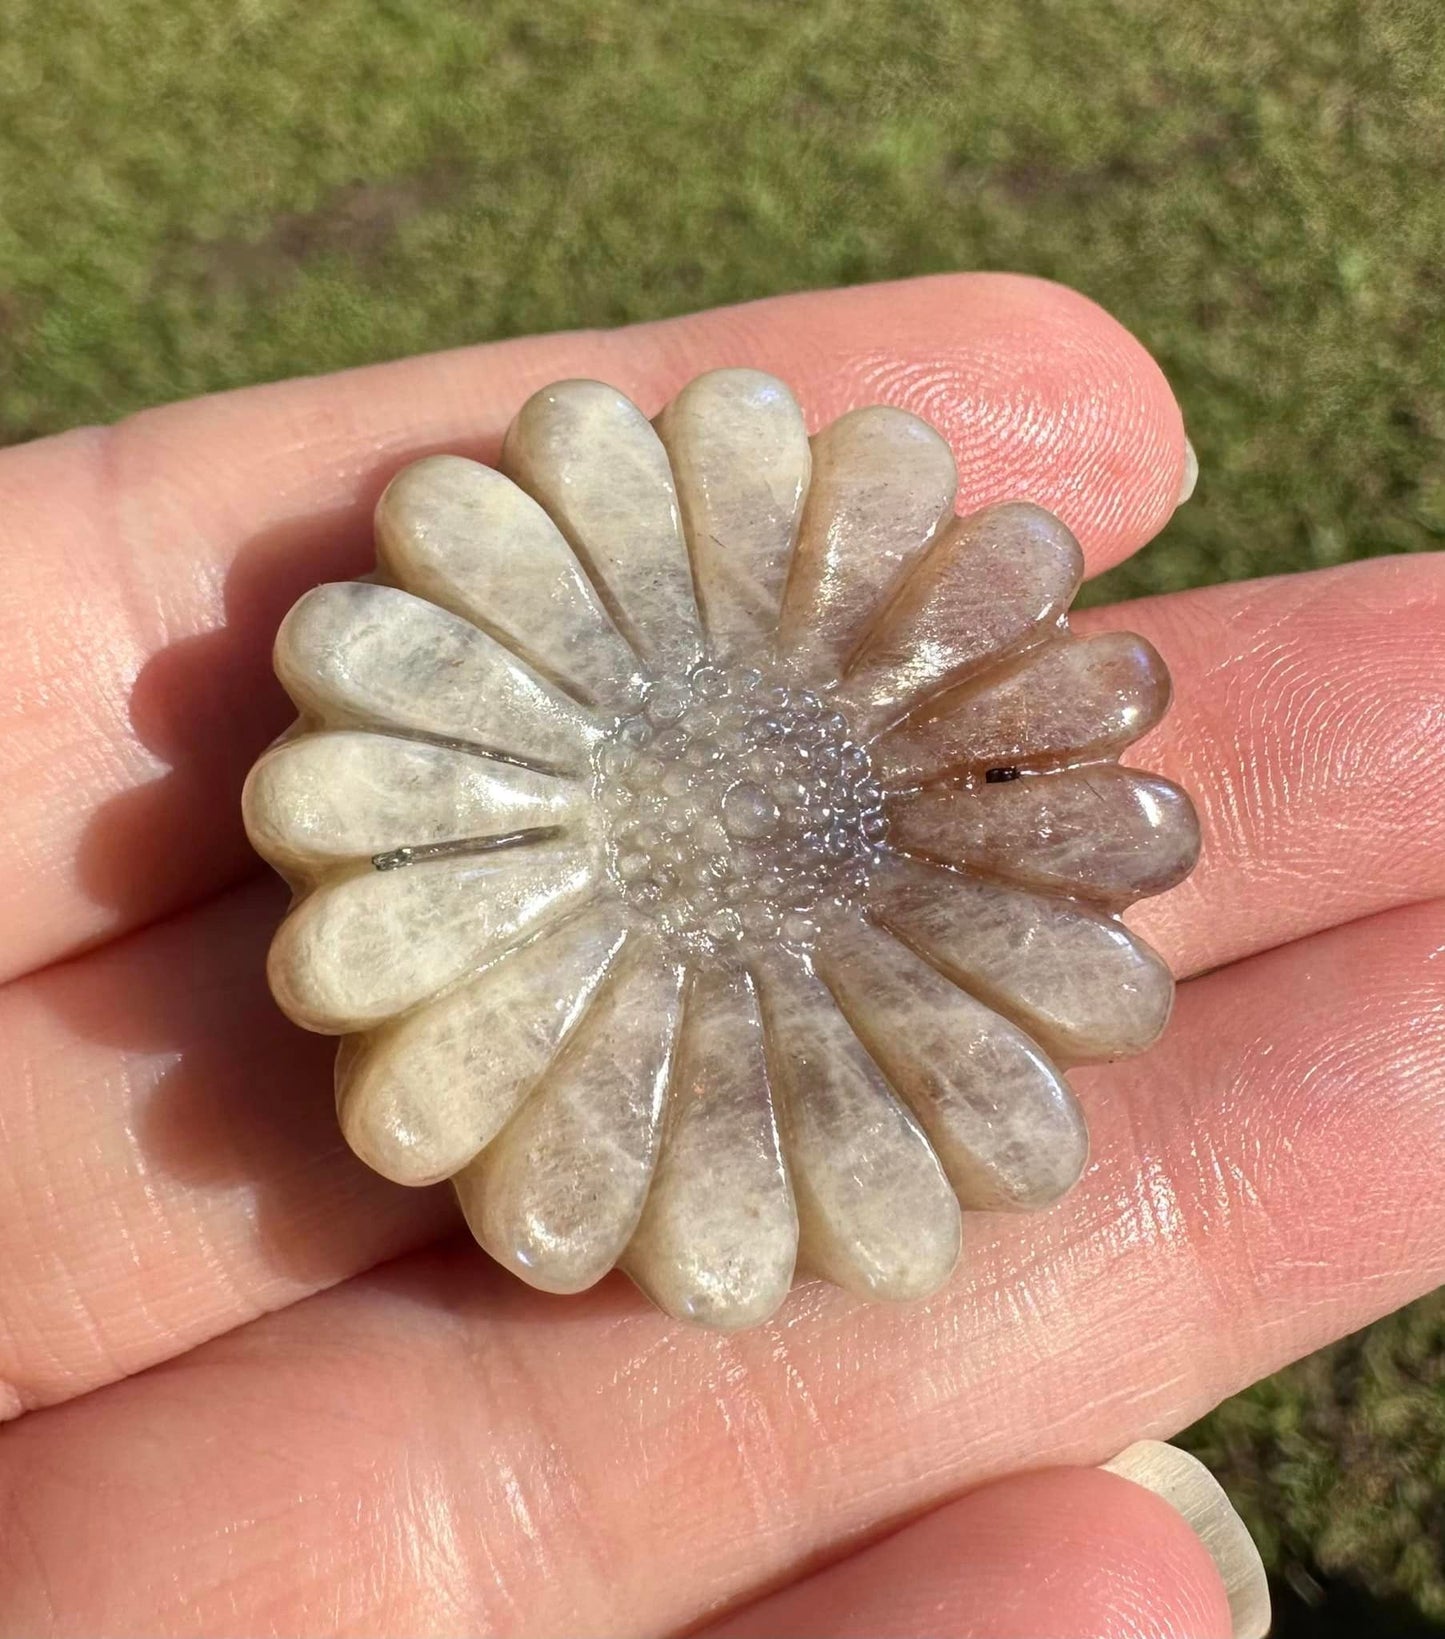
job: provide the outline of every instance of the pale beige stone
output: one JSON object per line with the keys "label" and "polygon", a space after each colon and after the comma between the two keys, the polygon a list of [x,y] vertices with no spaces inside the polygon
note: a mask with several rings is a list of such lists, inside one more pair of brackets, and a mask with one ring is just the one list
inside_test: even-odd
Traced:
{"label": "pale beige stone", "polygon": [[346,1140],[366,1163],[395,1182],[421,1186],[451,1177],[494,1138],[540,1078],[583,1014],[629,936],[622,908],[611,902],[587,909],[502,957],[436,1002],[353,1040],[357,1045],[338,1062],[338,1113]]}
{"label": "pale beige stone", "polygon": [[277,634],[276,666],[302,718],[254,769],[243,801],[248,830],[300,896],[273,943],[269,975],[279,1003],[305,1027],[349,1035],[338,1060],[338,1113],[348,1142],[378,1172],[409,1185],[452,1178],[473,1233],[503,1264],[542,1289],[576,1292],[619,1265],[671,1315],[723,1329],[755,1324],[777,1309],[797,1267],[867,1298],[915,1298],[939,1288],[956,1264],[964,1209],[1039,1208],[1060,1197],[1084,1167],[1088,1138],[1060,1066],[1142,1050],[1165,1025],[1173,989],[1168,969],[1117,918],[1124,903],[1178,881],[1198,850],[1198,821],[1181,791],[1115,761],[1166,709],[1168,675],[1149,645],[1120,634],[1073,640],[1065,616],[1082,568],[1077,545],[1059,520],[1020,502],[954,520],[955,463],[944,439],[914,416],[881,406],[854,411],[808,440],[793,396],[771,376],[729,368],[688,385],[651,425],[620,392],[596,382],[561,382],[528,400],[503,444],[510,478],[461,457],[432,456],[399,473],[378,505],[379,581],[323,586],[303,597]]}
{"label": "pale beige stone", "polygon": [[520,1111],[493,1142],[455,1180],[458,1198],[474,1234],[492,1256],[532,1285],[554,1292],[575,1292],[594,1284],[614,1266],[639,1222],[654,1168],[680,1010],[683,970],[651,939],[631,943],[569,1042]]}
{"label": "pale beige stone", "polygon": [[520,936],[571,909],[596,888],[599,864],[595,852],[565,840],[497,852],[420,862],[401,870],[380,872],[363,865],[354,874],[326,883],[301,900],[277,932],[268,959],[268,978],[278,1002],[293,1020],[313,1030],[336,1033],[368,1028],[423,1002],[474,970]]}
{"label": "pale beige stone", "polygon": [[1170,683],[1164,663],[1150,644],[1133,634],[1109,632],[1077,639],[1064,636],[1027,651],[1014,661],[932,697],[871,747],[878,776],[894,787],[922,784],[953,772],[980,772],[992,767],[1037,768],[1116,755],[1158,723],[1169,705]]}
{"label": "pale beige stone", "polygon": [[955,870],[898,859],[879,867],[870,904],[873,916],[967,992],[1016,1022],[1060,1064],[1112,1059],[1144,1051],[1162,1033],[1171,1011],[1174,983],[1168,967],[1158,955],[1114,918],[1075,900],[992,882]]}
{"label": "pale beige stone", "polygon": [[656,426],[672,462],[700,605],[711,649],[719,656],[737,659],[765,658],[772,652],[780,603],[810,475],[811,453],[802,415],[789,389],[775,378],[751,369],[725,369],[704,374],[685,387],[660,416]]}
{"label": "pale beige stone", "polygon": [[947,1280],[957,1262],[961,1232],[959,1205],[934,1151],[914,1118],[896,1096],[803,954],[776,949],[759,958],[758,971],[768,1029],[768,1055],[800,1218],[802,1262],[809,1271],[865,1298],[903,1300],[927,1295]]}
{"label": "pale beige stone", "polygon": [[642,412],[614,387],[586,380],[556,383],[531,397],[518,413],[506,436],[502,462],[508,473],[552,515],[587,570],[620,630],[640,655],[658,671],[682,671],[702,655],[701,630],[672,474],[663,445]]}
{"label": "pale beige stone", "polygon": [[744,969],[696,969],[685,999],[682,1030],[670,1088],[664,1140],[643,1217],[624,1257],[624,1267],[657,1305],[676,1317],[730,1330],[755,1324],[777,1310],[791,1285],[797,1241],[797,1218],[783,1157],[764,1058],[762,1026],[752,982]]}
{"label": "pale beige stone", "polygon": [[1058,628],[1083,577],[1083,556],[1073,536],[1056,517],[1028,503],[1007,503],[953,522],[915,565],[870,626],[850,659],[841,697],[860,731],[870,733],[896,720],[918,701]]}
{"label": "pale beige stone", "polygon": [[1065,1081],[1034,1042],[1013,1024],[973,999],[883,931],[860,921],[842,921],[826,931],[816,957],[819,971],[861,1041],[928,1134],[964,1208],[1028,1211],[1054,1203],[1077,1179],[1087,1159],[1088,1145],[1084,1119]]}
{"label": "pale beige stone", "polygon": [[949,444],[927,423],[901,410],[874,405],[851,412],[818,432],[813,441],[813,476],[785,594],[779,636],[781,649],[819,681],[836,679],[884,597],[951,516],[958,478]]}
{"label": "pale beige stone", "polygon": [[1185,792],[1167,780],[1104,763],[996,784],[976,783],[966,787],[931,787],[890,802],[893,838],[905,850],[1049,891],[1081,894],[1116,909],[1174,886],[1192,869],[1199,852],[1199,821]]}
{"label": "pale beige stone", "polygon": [[405,589],[461,615],[497,637],[543,675],[584,700],[607,701],[638,665],[556,525],[538,503],[503,475],[477,462],[440,454],[413,463],[392,480],[377,505],[376,524],[379,563],[387,576]]}
{"label": "pale beige stone", "polygon": [[373,726],[458,740],[547,768],[584,772],[602,730],[590,713],[547,683],[482,631],[463,619],[404,591],[364,582],[324,584],[305,595],[291,610],[278,632],[274,655],[277,674],[300,709],[323,726]]}
{"label": "pale beige stone", "polygon": [[464,749],[361,731],[332,731],[299,736],[275,747],[254,766],[243,793],[243,815],[253,847],[281,869],[313,875],[399,848],[484,838],[527,828],[572,825],[585,828],[588,808],[586,784],[503,762]]}

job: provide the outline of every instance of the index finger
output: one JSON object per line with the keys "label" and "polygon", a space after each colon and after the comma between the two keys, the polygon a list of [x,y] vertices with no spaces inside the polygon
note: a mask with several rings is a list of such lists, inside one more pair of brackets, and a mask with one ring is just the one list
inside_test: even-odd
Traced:
{"label": "index finger", "polygon": [[1081,539],[1093,573],[1110,566],[1159,531],[1181,493],[1188,458],[1179,411],[1159,370],[1133,336],[1086,298],[1046,282],[1005,275],[971,274],[779,298],[609,333],[568,334],[491,344],[319,378],[260,387],[146,412],[114,427],[66,434],[0,454],[0,507],[7,522],[8,568],[0,609],[0,779],[6,794],[6,848],[0,860],[0,902],[10,907],[0,980],[24,972],[182,908],[232,883],[252,866],[236,807],[244,771],[290,713],[269,672],[270,642],[282,613],[308,585],[361,572],[370,565],[370,511],[383,484],[407,459],[443,448],[489,460],[512,413],[534,389],[560,377],[593,375],[613,382],[652,414],[693,375],[718,365],[756,365],[789,380],[814,428],[862,402],[889,402],[929,418],[951,442],[958,462],[960,508],[1026,497],[1061,515]]}

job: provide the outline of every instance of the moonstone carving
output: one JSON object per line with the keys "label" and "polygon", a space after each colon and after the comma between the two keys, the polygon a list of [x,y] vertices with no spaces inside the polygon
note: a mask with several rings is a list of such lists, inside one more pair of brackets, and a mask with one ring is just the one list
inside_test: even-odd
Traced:
{"label": "moonstone carving", "polygon": [[478,1241],[533,1286],[576,1292],[619,1265],[669,1314],[727,1329],[757,1323],[779,1306],[798,1270],[871,1298],[916,1298],[945,1282],[959,1255],[962,1209],[1037,1210],[1064,1195],[1085,1165],[1088,1135],[1063,1069],[1142,1050],[1165,1028],[1174,989],[1168,968],[1118,917],[1130,901],[1178,883],[1196,859],[1198,824],[1182,790],[1116,761],[1166,710],[1169,678],[1150,645],[1126,634],[1073,638],[1066,615],[1083,573],[1079,546],[1058,519],[1023,501],[955,518],[955,468],[947,443],[920,419],[886,406],[855,410],[811,438],[786,386],[753,370],[721,370],[692,381],[653,423],[611,386],[563,381],[531,398],[507,433],[500,472],[455,456],[428,457],[397,475],[379,503],[377,580],[317,587],[290,612],[277,637],[276,668],[302,716],[253,769],[243,801],[251,840],[296,891],[268,962],[277,1002],[305,1028],[342,1035],[336,1093],[345,1137],[368,1164],[403,1185],[451,1180]]}

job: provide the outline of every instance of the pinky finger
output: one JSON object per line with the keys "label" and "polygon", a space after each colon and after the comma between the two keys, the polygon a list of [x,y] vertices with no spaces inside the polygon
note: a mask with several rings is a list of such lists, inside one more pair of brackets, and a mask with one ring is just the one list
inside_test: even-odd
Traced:
{"label": "pinky finger", "polygon": [[1014,1475],[973,1491],[852,1556],[705,1629],[700,1639],[978,1639],[1136,1639],[1262,1639],[1269,1627],[1269,1602],[1262,1565],[1242,1523],[1212,1478],[1192,1457],[1156,1442],[1143,1442],[1103,1469],[1064,1468]]}

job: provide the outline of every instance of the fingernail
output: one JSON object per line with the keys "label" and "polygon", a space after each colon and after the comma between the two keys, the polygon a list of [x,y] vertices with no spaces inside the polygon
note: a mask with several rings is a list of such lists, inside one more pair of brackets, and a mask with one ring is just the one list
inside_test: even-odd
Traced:
{"label": "fingernail", "polygon": [[1185,444],[1185,463],[1179,492],[1176,504],[1176,509],[1186,503],[1194,492],[1199,477],[1199,464],[1195,450],[1191,442],[1186,437]]}
{"label": "fingernail", "polygon": [[1197,1458],[1164,1442],[1146,1440],[1133,1444],[1101,1467],[1148,1489],[1175,1508],[1199,1538],[1219,1570],[1227,1592],[1234,1639],[1265,1639],[1271,1625],[1271,1603],[1263,1563],[1249,1532],[1216,1479]]}

